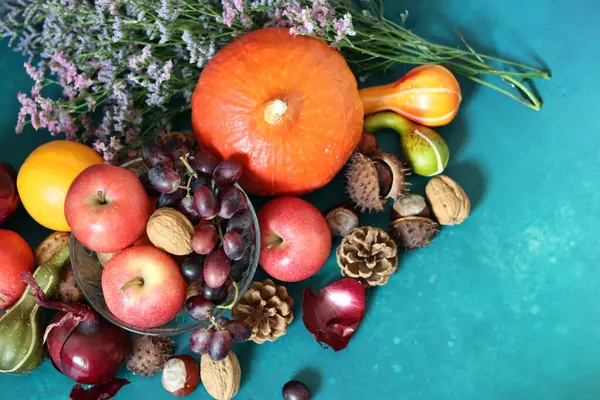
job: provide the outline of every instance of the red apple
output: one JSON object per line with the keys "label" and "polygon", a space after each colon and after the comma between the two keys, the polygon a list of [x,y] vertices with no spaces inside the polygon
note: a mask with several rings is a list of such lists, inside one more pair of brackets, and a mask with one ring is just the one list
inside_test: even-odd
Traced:
{"label": "red apple", "polygon": [[104,253],[116,252],[130,245],[141,236],[145,230],[150,214],[150,208],[149,201],[142,183],[133,173],[125,169],[105,164],[89,166],[77,176],[68,190],[65,201],[65,217],[75,237],[88,248],[94,251]]}
{"label": "red apple", "polygon": [[21,280],[21,272],[27,272],[32,273],[34,269],[34,256],[31,248],[25,240],[17,233],[6,229],[0,229],[0,310],[8,309],[12,305],[20,298],[27,285]]}
{"label": "red apple", "polygon": [[332,244],[331,234],[325,219],[319,210],[305,200],[296,197],[286,196],[273,199],[263,206],[258,215],[261,239],[260,264],[268,274],[279,280],[286,282],[295,282],[306,279],[316,273],[325,263],[329,255]]}
{"label": "red apple", "polygon": [[20,204],[20,200],[17,192],[16,181],[17,176],[16,172],[12,167],[12,166],[6,163],[0,163],[0,226],[8,220],[14,213]]}
{"label": "red apple", "polygon": [[121,251],[114,256],[105,264],[102,275],[102,288],[107,307],[121,321],[138,328],[149,328],[162,325],[173,319],[182,308],[185,301],[187,288],[176,262],[167,254],[154,246],[142,245],[130,247]]}

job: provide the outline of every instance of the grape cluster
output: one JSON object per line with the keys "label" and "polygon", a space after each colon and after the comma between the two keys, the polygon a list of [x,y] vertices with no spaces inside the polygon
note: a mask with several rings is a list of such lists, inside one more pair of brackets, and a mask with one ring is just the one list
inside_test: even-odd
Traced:
{"label": "grape cluster", "polygon": [[242,165],[232,160],[221,161],[213,154],[206,150],[192,151],[184,141],[174,136],[166,140],[164,144],[152,143],[142,147],[142,157],[149,170],[146,176],[140,177],[149,193],[154,192],[158,195],[157,208],[170,207],[181,211],[196,227],[192,242],[194,252],[180,262],[180,273],[191,283],[200,288],[200,294],[189,298],[186,302],[185,307],[189,315],[196,320],[210,322],[210,327],[195,331],[190,341],[192,350],[200,354],[209,354],[215,361],[226,357],[233,341],[246,341],[252,332],[247,324],[222,318],[215,320],[213,316],[213,308],[224,302],[234,284],[242,279],[250,263],[251,253],[250,249],[255,241],[252,216],[245,194],[235,185],[242,174]]}
{"label": "grape cluster", "polygon": [[194,331],[190,338],[190,346],[191,350],[198,354],[208,354],[214,361],[219,361],[225,358],[229,352],[233,342],[243,342],[249,339],[252,333],[249,325],[241,321],[232,321],[224,317],[214,319],[212,314],[214,307],[213,302],[202,295],[196,295],[188,299],[185,304],[185,307],[191,317],[199,321],[210,321],[211,325],[210,327]]}

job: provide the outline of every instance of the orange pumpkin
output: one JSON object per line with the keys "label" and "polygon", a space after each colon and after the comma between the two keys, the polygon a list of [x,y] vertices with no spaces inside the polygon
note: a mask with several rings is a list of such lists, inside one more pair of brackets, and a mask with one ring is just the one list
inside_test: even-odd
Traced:
{"label": "orange pumpkin", "polygon": [[393,111],[419,124],[427,126],[440,126],[450,123],[457,113],[462,98],[459,85],[455,77],[448,69],[438,65],[423,65],[413,69],[398,81],[386,85],[361,89],[360,94],[366,116],[381,111]]}
{"label": "orange pumpkin", "polygon": [[292,36],[286,28],[266,28],[249,33],[237,39],[218,53],[203,70],[192,98],[192,118],[193,128],[200,145],[219,154],[222,158],[238,160],[245,169],[240,183],[250,193],[264,195],[303,194],[326,185],[345,164],[361,137],[364,116],[355,78],[341,55],[322,40],[301,36]]}

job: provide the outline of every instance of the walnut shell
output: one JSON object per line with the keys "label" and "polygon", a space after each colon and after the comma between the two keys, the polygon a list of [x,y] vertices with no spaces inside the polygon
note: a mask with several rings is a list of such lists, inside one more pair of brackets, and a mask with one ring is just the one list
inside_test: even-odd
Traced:
{"label": "walnut shell", "polygon": [[465,192],[454,180],[445,175],[438,175],[430,180],[426,186],[426,194],[431,206],[433,212],[441,225],[450,225],[461,224],[468,216],[470,212],[470,201]]}
{"label": "walnut shell", "polygon": [[239,362],[237,356],[231,350],[227,357],[221,361],[215,361],[205,354],[201,356],[201,379],[207,392],[215,399],[220,400],[228,400],[234,397],[239,392],[241,377],[241,371]]}
{"label": "walnut shell", "polygon": [[70,233],[66,232],[62,232],[56,231],[47,236],[35,249],[34,253],[35,265],[40,265],[51,259],[61,249],[69,246],[69,241]]}
{"label": "walnut shell", "polygon": [[153,213],[148,222],[146,231],[149,239],[155,246],[171,254],[183,256],[192,253],[193,249],[192,244],[192,240],[194,233],[194,227],[188,218],[180,212],[171,208],[160,208]]}

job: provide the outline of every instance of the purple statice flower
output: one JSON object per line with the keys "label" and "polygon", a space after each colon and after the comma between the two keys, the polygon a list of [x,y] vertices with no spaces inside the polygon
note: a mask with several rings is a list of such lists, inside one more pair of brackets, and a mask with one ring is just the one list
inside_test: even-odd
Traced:
{"label": "purple statice flower", "polygon": [[120,17],[115,15],[114,17],[114,21],[112,25],[112,29],[113,33],[111,38],[114,43],[118,42],[123,39],[124,32],[123,31],[122,25],[122,21]]}
{"label": "purple statice flower", "polygon": [[34,67],[29,63],[31,62],[26,62],[24,65],[27,75],[32,79],[37,82],[39,82],[43,79],[44,73],[42,70],[39,70]]}
{"label": "purple statice flower", "polygon": [[325,29],[328,22],[329,22],[334,13],[332,9],[329,5],[327,0],[313,0],[312,4],[311,15],[311,19],[317,23],[321,29]]}
{"label": "purple statice flower", "polygon": [[171,33],[171,29],[167,26],[165,24],[161,19],[155,21],[155,23],[161,35],[159,42],[159,44],[163,44],[169,41]]}
{"label": "purple statice flower", "polygon": [[161,0],[161,7],[158,9],[157,14],[161,19],[169,21],[173,21],[177,19],[182,10],[180,6],[180,2],[177,0]]}
{"label": "purple statice flower", "polygon": [[239,20],[243,27],[248,28],[252,27],[252,21],[249,16],[245,13],[244,4],[244,0],[220,0],[223,8],[222,22],[229,27],[231,27],[236,19],[240,19]]}
{"label": "purple statice flower", "polygon": [[77,74],[74,81],[74,86],[76,90],[82,91],[86,89],[92,85],[93,81],[90,79],[84,74]]}
{"label": "purple statice flower", "polygon": [[60,83],[64,86],[72,83],[75,79],[77,75],[77,69],[74,63],[73,63],[66,58],[63,52],[56,52],[51,58],[49,66],[50,70],[59,77]]}
{"label": "purple statice flower", "polygon": [[117,152],[124,148],[124,147],[121,143],[117,137],[113,136],[110,139],[109,143],[109,147],[115,151],[116,152]]}
{"label": "purple statice flower", "polygon": [[186,47],[189,54],[189,64],[195,64],[197,68],[203,68],[206,64],[216,53],[217,49],[214,41],[203,38],[198,38],[188,30],[184,30],[182,36],[182,40],[186,43]]}
{"label": "purple statice flower", "polygon": [[352,16],[347,12],[342,18],[338,18],[333,20],[333,27],[336,33],[335,40],[337,42],[339,42],[348,36],[353,36],[357,34],[353,27],[352,20]]}
{"label": "purple statice flower", "polygon": [[117,67],[113,65],[112,59],[107,59],[98,62],[99,69],[96,78],[98,81],[104,84],[104,89],[109,90],[111,89],[116,79],[117,71]]}
{"label": "purple statice flower", "polygon": [[60,131],[64,132],[67,140],[74,140],[77,138],[77,134],[78,128],[69,112],[64,110],[61,110],[59,119]]}
{"label": "purple statice flower", "polygon": [[17,119],[17,124],[15,130],[17,134],[22,132],[23,129],[28,122],[27,118],[29,117],[29,119],[32,125],[36,130],[40,128],[40,123],[37,105],[35,101],[20,91],[17,96],[19,103],[20,101],[21,107]]}
{"label": "purple statice flower", "polygon": [[92,146],[95,151],[101,155],[107,163],[110,163],[115,159],[116,155],[116,151],[109,146],[105,143],[99,140],[96,140],[93,144]]}
{"label": "purple statice flower", "polygon": [[152,49],[151,45],[146,45],[142,50],[141,54],[137,55],[134,55],[129,58],[128,64],[129,68],[133,70],[137,70],[140,66],[140,64],[142,64],[146,63],[146,61],[150,59],[152,55],[151,51]]}

